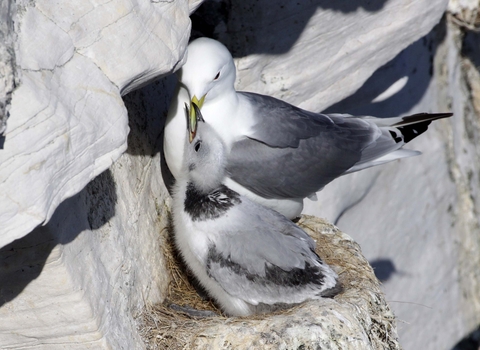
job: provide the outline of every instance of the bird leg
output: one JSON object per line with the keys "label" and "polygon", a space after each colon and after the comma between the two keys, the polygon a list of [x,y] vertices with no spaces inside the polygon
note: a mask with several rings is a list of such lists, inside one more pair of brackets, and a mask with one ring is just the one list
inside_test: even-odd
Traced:
{"label": "bird leg", "polygon": [[192,317],[199,318],[217,317],[220,316],[220,315],[212,311],[206,310],[198,310],[188,306],[182,306],[175,304],[171,303],[169,306],[172,310],[186,314]]}

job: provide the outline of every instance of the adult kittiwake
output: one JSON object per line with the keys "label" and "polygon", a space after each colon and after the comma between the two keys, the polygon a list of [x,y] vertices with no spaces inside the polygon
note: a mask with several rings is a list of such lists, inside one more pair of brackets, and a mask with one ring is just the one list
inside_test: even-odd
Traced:
{"label": "adult kittiwake", "polygon": [[398,159],[418,155],[418,151],[402,149],[405,144],[427,130],[429,124],[433,120],[451,116],[451,113],[428,114],[424,113],[404,117],[378,118],[368,116],[356,117],[344,114],[320,114],[304,110],[272,97],[248,92],[237,92],[234,88],[236,69],[231,55],[224,45],[212,39],[200,38],[189,43],[187,61],[178,73],[179,85],[167,117],[164,144],[165,159],[175,179],[180,175],[186,126],[183,104],[191,100],[199,105],[205,119],[219,134],[226,146],[227,159],[225,184],[232,189],[278,211],[289,218],[296,218],[303,208],[303,199],[312,196],[330,182],[339,176]]}
{"label": "adult kittiwake", "polygon": [[[226,148],[218,134],[206,122],[197,123],[194,115],[188,127],[190,137],[185,142],[182,171],[173,188],[173,215],[175,243],[183,259],[201,284],[226,314],[233,316],[244,316],[272,311],[322,297],[332,297],[341,290],[336,274],[315,252],[315,242],[300,228],[285,217],[273,210],[260,205],[222,184],[226,162]],[[198,109],[196,115],[202,118]]]}

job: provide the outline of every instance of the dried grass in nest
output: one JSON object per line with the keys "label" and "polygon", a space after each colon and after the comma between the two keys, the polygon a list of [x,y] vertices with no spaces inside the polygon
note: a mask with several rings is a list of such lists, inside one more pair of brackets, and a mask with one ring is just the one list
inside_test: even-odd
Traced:
{"label": "dried grass in nest", "polygon": [[[335,269],[344,288],[343,292],[335,297],[335,302],[353,305],[360,310],[358,318],[366,331],[373,347],[381,349],[400,349],[397,339],[395,323],[395,319],[384,299],[383,295],[379,288],[379,283],[375,276],[371,267],[362,255],[359,245],[326,221],[310,216],[303,216],[298,224],[317,241],[317,252],[321,258]],[[193,340],[203,336],[202,332],[213,326],[227,323],[231,325],[239,324],[256,320],[264,320],[274,315],[261,315],[245,318],[240,317],[230,318],[221,315],[221,311],[209,300],[202,299],[191,283],[192,279],[188,274],[174,247],[172,236],[172,227],[167,227],[164,232],[165,242],[164,252],[171,277],[168,289],[168,295],[165,303],[148,307],[143,314],[141,333],[147,345],[147,349],[184,349],[193,344]],[[209,310],[217,313],[219,317],[195,318],[181,312],[177,312],[168,307],[171,303],[179,305],[192,307],[198,310]],[[294,314],[301,305],[290,309],[278,312],[275,314]]]}

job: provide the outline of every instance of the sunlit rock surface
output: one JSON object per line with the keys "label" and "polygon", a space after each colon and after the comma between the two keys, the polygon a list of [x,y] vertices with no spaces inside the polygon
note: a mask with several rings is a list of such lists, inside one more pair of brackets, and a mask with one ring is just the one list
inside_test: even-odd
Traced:
{"label": "sunlit rock surface", "polygon": [[68,1],[60,5],[52,1],[17,2],[14,20],[10,23],[17,36],[15,47],[15,68],[20,80],[10,102],[8,121],[3,148],[0,152],[0,247],[32,231],[34,227],[48,220],[61,202],[77,193],[92,179],[107,168],[125,151],[128,131],[127,111],[120,96],[158,76],[172,73],[182,62],[190,31],[188,2],[117,1],[84,2]]}

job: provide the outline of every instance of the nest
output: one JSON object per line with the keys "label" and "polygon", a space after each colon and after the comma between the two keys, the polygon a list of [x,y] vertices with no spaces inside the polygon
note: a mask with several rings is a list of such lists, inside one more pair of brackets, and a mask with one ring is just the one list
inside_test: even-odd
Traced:
{"label": "nest", "polygon": [[[163,233],[166,241],[164,252],[171,277],[167,297],[164,303],[147,307],[142,314],[140,332],[147,345],[147,349],[166,349],[217,348],[245,349],[250,348],[275,349],[279,347],[313,349],[336,345],[335,348],[356,348],[360,346],[375,349],[400,349],[396,331],[395,318],[386,301],[371,267],[361,253],[359,245],[328,222],[311,216],[303,216],[298,223],[317,243],[317,254],[337,271],[344,290],[333,299],[326,299],[311,301],[289,309],[270,314],[247,317],[225,317],[211,300],[201,297],[184,266],[175,251],[172,239],[171,227],[167,227]],[[171,304],[215,312],[219,316],[197,318],[171,308]],[[309,331],[303,331],[307,327]]]}

